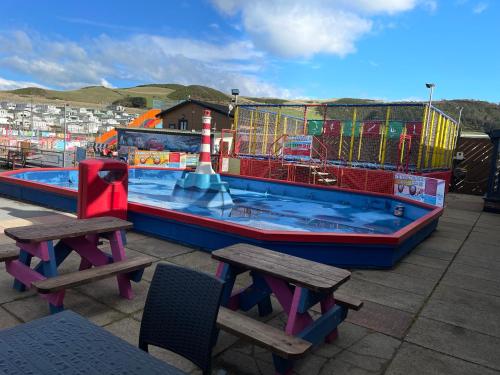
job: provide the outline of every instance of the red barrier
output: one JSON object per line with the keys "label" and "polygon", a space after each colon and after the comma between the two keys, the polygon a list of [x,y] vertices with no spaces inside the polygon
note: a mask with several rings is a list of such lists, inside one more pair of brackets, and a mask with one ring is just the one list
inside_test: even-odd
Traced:
{"label": "red barrier", "polygon": [[92,159],[88,159],[79,163],[79,180],[77,213],[80,219],[102,216],[111,216],[123,219],[127,219],[128,189],[128,168],[126,163],[121,162],[114,160]]}
{"label": "red barrier", "polygon": [[[331,177],[335,177],[337,181],[336,186],[357,190],[389,194],[393,194],[394,184],[394,172],[390,171],[343,167],[337,166],[328,166],[326,170]],[[278,179],[306,183],[319,183],[318,179],[314,179],[309,169],[304,166],[286,167],[279,161],[275,161],[250,159],[241,159],[240,172],[241,176],[246,176]],[[421,174],[422,176],[442,179],[447,182],[446,186],[447,192],[451,177],[451,171],[441,171]]]}

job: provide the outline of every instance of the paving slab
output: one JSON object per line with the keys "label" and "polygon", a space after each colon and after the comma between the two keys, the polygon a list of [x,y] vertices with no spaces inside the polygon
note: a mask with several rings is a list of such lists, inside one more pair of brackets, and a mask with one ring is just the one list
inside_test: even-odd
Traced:
{"label": "paving slab", "polygon": [[411,254],[432,258],[448,261],[449,261],[454,257],[455,253],[456,252],[442,251],[444,250],[434,249],[422,245],[419,245],[411,251]]}
{"label": "paving slab", "polygon": [[[492,266],[494,266],[496,262],[498,270],[500,263],[500,241],[496,243],[480,243],[472,241],[467,240],[464,245],[460,251],[458,258],[458,260],[463,257],[470,257],[476,259],[478,263],[473,263],[473,265],[481,262],[486,265],[490,262],[492,262]],[[467,263],[472,263],[470,258],[470,261]]]}
{"label": "paving slab", "polygon": [[500,338],[500,320],[499,316],[500,308],[500,297],[496,297],[489,295],[478,293],[447,285],[440,285],[436,289],[424,308],[420,316],[422,316],[448,323],[480,332]]}
{"label": "paving slab", "polygon": [[498,375],[498,372],[469,362],[408,343],[403,344],[385,373],[387,375],[420,375],[424,374],[429,375]]}
{"label": "paving slab", "polygon": [[4,308],[0,307],[0,330],[13,327],[21,323],[21,320],[18,319],[12,314],[6,310]]}
{"label": "paving slab", "polygon": [[149,282],[142,280],[138,283],[132,282],[132,289],[134,297],[130,300],[123,298],[119,295],[118,287],[116,278],[110,278],[90,283],[76,288],[80,292],[114,309],[126,314],[133,313],[143,309],[149,288]]}
{"label": "paving slab", "polygon": [[448,271],[445,275],[442,281],[442,285],[448,285],[475,292],[493,295],[494,296],[500,297],[500,281],[494,281],[482,279],[480,278]]}
{"label": "paving slab", "polygon": [[[65,308],[74,311],[90,320],[96,324],[101,325],[107,324],[124,316],[123,314],[115,310],[111,309],[107,306],[73,290],[67,290],[66,293],[64,303]],[[49,310],[48,303],[37,295],[29,297],[4,304],[2,306],[21,321],[26,322],[49,315]]]}
{"label": "paving slab", "polygon": [[403,262],[437,269],[443,272],[447,268],[450,262],[449,260],[444,260],[423,256],[416,254],[410,253],[401,260]]}
{"label": "paving slab", "polygon": [[455,357],[487,367],[491,369],[500,370],[500,357],[499,353],[500,343],[500,338],[469,330],[465,328],[425,318],[418,318],[405,339],[406,341]]}
{"label": "paving slab", "polygon": [[188,253],[194,251],[194,249],[178,244],[169,242],[155,238],[149,237],[148,238],[135,241],[128,242],[126,247],[137,251],[163,259],[174,257],[178,255]]}
{"label": "paving slab", "polygon": [[[140,323],[132,318],[125,318],[114,322],[104,327],[108,331],[135,346],[137,346],[138,342],[140,327]],[[149,353],[155,357],[168,363],[186,372],[190,372],[198,368],[192,362],[174,353],[164,349],[153,346],[149,346]]]}
{"label": "paving slab", "polygon": [[[461,263],[467,265],[484,268],[491,270],[496,271],[500,273],[500,259],[495,255],[493,255],[493,259],[486,255],[484,255],[484,251],[470,252],[463,252],[461,251],[458,255],[455,260],[456,263]],[[479,254],[483,252],[483,255]]]}
{"label": "paving slab", "polygon": [[267,360],[263,360],[260,358],[255,358],[253,352],[248,352],[245,347],[241,348],[238,343],[226,351],[225,351],[215,358],[213,366],[215,374],[217,371],[222,370],[229,375],[249,375],[274,374],[274,368],[271,361],[271,354],[268,354]]}
{"label": "paving slab", "polygon": [[425,266],[417,265],[405,262],[400,262],[390,271],[392,272],[401,274],[409,276],[420,279],[428,280],[436,282],[442,277],[444,271],[439,269],[426,267]]}
{"label": "paving slab", "polygon": [[500,276],[498,271],[487,268],[466,264],[459,262],[453,262],[447,272],[451,272],[464,275],[492,281],[497,282],[499,281],[499,276]]}
{"label": "paving slab", "polygon": [[463,239],[461,239],[439,236],[435,235],[427,238],[423,244],[424,246],[429,248],[436,249],[444,251],[455,252],[461,247],[463,243]]}
{"label": "paving slab", "polygon": [[364,281],[362,280],[352,279],[342,285],[339,289],[342,293],[365,301],[369,301],[412,313],[417,312],[425,301],[425,297],[421,295],[401,290]]}
{"label": "paving slab", "polygon": [[14,278],[9,274],[8,274],[5,268],[5,264],[1,263],[0,266],[0,304],[1,304],[19,299],[25,298],[34,294],[34,292],[30,290],[24,292],[20,292],[14,289],[13,290],[13,286]]}
{"label": "paving slab", "polygon": [[357,311],[349,311],[346,321],[378,332],[398,338],[403,338],[411,324],[414,318],[414,314],[368,301],[364,301],[364,304],[361,310]]}
{"label": "paving slab", "polygon": [[219,262],[211,257],[211,253],[197,250],[191,252],[175,256],[168,259],[170,263],[171,262],[179,265],[184,266],[213,275],[215,275],[217,267]]}
{"label": "paving slab", "polygon": [[435,281],[416,278],[387,270],[380,271],[376,270],[356,270],[352,272],[351,279],[358,279],[402,290],[407,291],[426,296],[432,291],[436,283]]}

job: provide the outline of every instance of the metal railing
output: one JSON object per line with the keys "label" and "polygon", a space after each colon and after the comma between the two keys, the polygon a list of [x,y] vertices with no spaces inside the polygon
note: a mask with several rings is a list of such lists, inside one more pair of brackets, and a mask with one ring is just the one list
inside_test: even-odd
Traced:
{"label": "metal railing", "polygon": [[66,166],[67,167],[75,166],[75,151],[66,151],[66,152],[33,148],[18,147],[12,146],[0,145],[0,164],[2,164],[8,168],[25,168],[36,167],[45,168]]}

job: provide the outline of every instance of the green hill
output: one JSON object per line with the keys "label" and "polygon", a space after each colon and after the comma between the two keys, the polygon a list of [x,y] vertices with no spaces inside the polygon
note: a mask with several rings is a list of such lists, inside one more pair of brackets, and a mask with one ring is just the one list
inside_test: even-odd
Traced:
{"label": "green hill", "polygon": [[[4,99],[10,96],[17,97],[18,101],[28,98],[45,102],[55,101],[59,102],[64,101],[69,102],[73,105],[106,105],[114,103],[130,107],[143,108],[150,107],[153,99],[161,100],[167,104],[176,104],[179,100],[194,99],[226,103],[230,100],[231,96],[212,88],[199,85],[166,84],[147,84],[126,88],[108,88],[100,86],[90,86],[75,90],[62,91],[42,89],[35,87],[30,87],[8,91],[0,91],[0,97]],[[437,101],[433,104],[458,120],[459,108],[463,106],[462,122],[464,130],[485,131],[500,127],[500,104],[464,99]],[[277,98],[241,97],[240,103],[263,103],[277,105],[291,103],[310,103],[314,101],[293,101]],[[319,101],[323,103],[352,104],[367,104],[378,103],[373,100],[353,98],[343,98],[339,99]],[[359,115],[366,118],[383,116],[382,112],[369,109]],[[403,118],[415,116],[411,108],[399,109],[397,116]],[[307,112],[309,118],[316,117],[322,114],[322,107]],[[302,116],[300,108],[286,110],[292,115]],[[329,115],[334,116],[339,109],[329,108]]]}
{"label": "green hill", "polygon": [[178,100],[185,100],[189,98],[196,99],[215,101],[226,101],[230,99],[230,96],[225,94],[220,91],[205,86],[197,85],[192,85],[188,86],[184,86],[176,90],[167,96],[171,99]]}

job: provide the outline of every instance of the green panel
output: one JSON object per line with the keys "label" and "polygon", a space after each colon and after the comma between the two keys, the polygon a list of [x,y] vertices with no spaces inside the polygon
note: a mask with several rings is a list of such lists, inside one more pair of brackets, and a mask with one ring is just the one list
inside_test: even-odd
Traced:
{"label": "green panel", "polygon": [[387,134],[388,136],[388,138],[399,138],[403,131],[404,125],[404,123],[399,121],[389,121],[389,129]]}
{"label": "green panel", "polygon": [[[343,121],[343,136],[351,136],[352,132],[352,121]],[[354,136],[357,137],[359,137],[362,124],[360,121],[356,121],[354,132]]]}
{"label": "green panel", "polygon": [[308,135],[320,135],[322,134],[323,126],[323,121],[321,120],[308,120],[307,123]]}

